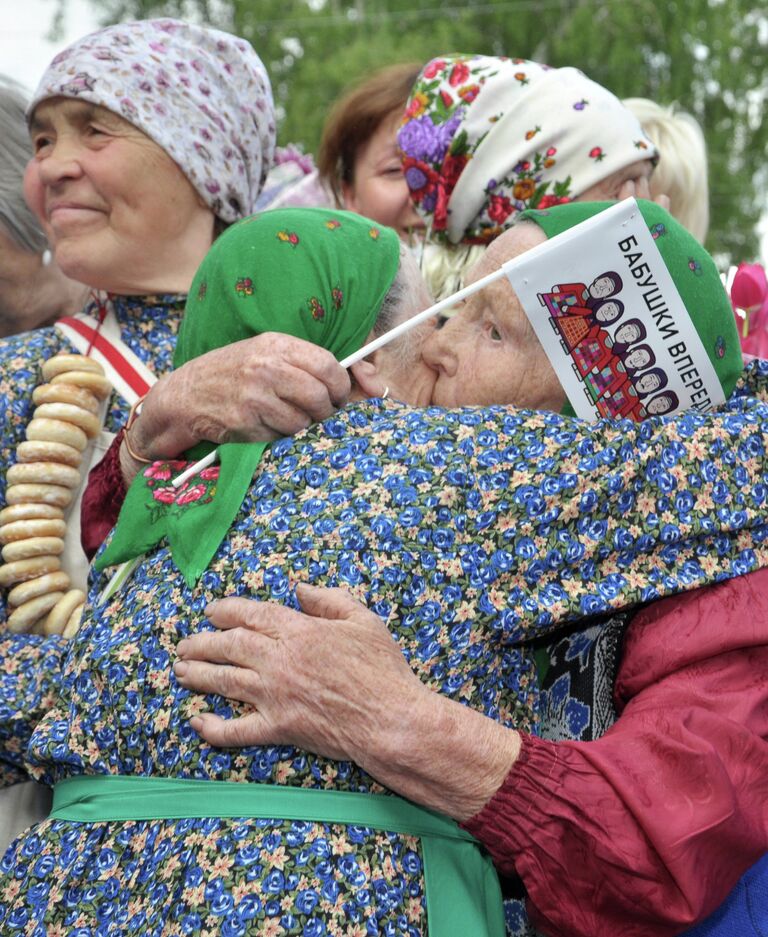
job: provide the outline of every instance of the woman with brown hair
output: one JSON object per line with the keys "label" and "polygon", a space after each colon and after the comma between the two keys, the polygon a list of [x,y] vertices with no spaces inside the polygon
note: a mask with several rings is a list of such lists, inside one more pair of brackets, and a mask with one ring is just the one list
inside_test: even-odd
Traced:
{"label": "woman with brown hair", "polygon": [[402,238],[409,239],[413,231],[424,226],[413,206],[403,172],[397,141],[397,130],[403,118],[408,98],[421,69],[419,62],[384,67],[354,87],[335,104],[325,124],[318,154],[317,163],[321,178],[331,190],[338,205],[394,228]]}

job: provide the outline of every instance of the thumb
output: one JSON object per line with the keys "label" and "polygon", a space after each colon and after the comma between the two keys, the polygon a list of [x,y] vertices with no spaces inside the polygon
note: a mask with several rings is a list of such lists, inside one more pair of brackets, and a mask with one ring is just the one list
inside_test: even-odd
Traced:
{"label": "thumb", "polygon": [[264,744],[268,744],[272,741],[269,736],[268,726],[260,713],[254,712],[242,717],[231,719],[224,719],[212,713],[203,713],[190,719],[190,725],[201,737],[214,746],[223,748],[232,747],[238,748]]}
{"label": "thumb", "polygon": [[296,595],[303,612],[314,617],[336,619],[352,619],[356,613],[367,610],[365,605],[354,598],[344,589],[311,586],[302,582],[296,588]]}

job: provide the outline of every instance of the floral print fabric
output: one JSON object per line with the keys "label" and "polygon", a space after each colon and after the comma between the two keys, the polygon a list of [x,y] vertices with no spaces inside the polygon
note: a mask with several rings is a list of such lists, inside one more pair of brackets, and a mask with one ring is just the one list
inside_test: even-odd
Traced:
{"label": "floral print fabric", "polygon": [[174,159],[213,213],[228,223],[252,213],[272,162],[276,135],[274,107],[269,79],[262,62],[248,42],[225,32],[172,19],[155,19],[113,25],[81,38],[56,56],[43,76],[28,109],[29,114],[46,98],[61,96],[86,101],[109,109],[143,131]]}
{"label": "floral print fabric", "polygon": [[543,208],[571,200],[611,174],[641,159],[657,157],[656,147],[644,133],[638,120],[615,96],[574,68],[553,69],[528,60],[476,55],[450,55],[429,61],[415,84],[398,137],[405,175],[413,202],[429,227],[430,239],[449,243],[482,244],[491,241],[510,225],[516,213],[527,208]]}
{"label": "floral print fabric", "polygon": [[[753,365],[722,413],[651,420],[643,424],[595,424],[501,408],[419,411],[380,399],[351,406],[294,438],[275,443],[260,464],[242,509],[199,585],[189,590],[164,547],[142,561],[123,591],[101,607],[95,603],[105,577],[92,580],[90,609],[63,665],[41,656],[48,645],[40,639],[5,639],[6,671],[19,661],[13,720],[17,737],[31,738],[25,755],[31,775],[49,781],[83,772],[155,775],[352,790],[382,790],[360,769],[281,745],[225,750],[210,747],[189,728],[188,719],[203,708],[228,718],[247,708],[217,696],[200,697],[181,688],[170,671],[179,639],[207,626],[203,608],[214,597],[237,594],[290,603],[298,580],[347,587],[385,619],[412,668],[429,687],[508,725],[536,730],[540,698],[530,644],[563,623],[746,572],[767,563],[764,474],[768,420],[768,364]],[[0,884],[0,930],[5,934],[399,934],[420,935],[426,932],[419,843],[408,837],[360,828],[289,822],[278,818],[83,824],[48,821],[15,842],[3,860]],[[34,702],[58,685],[61,696],[35,728],[25,726],[24,675]],[[30,705],[30,719],[38,720],[42,704]]]}

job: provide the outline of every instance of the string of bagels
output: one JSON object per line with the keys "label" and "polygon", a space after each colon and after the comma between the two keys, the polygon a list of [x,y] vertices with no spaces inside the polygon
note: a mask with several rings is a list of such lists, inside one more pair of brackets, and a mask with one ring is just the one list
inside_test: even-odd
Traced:
{"label": "string of bagels", "polygon": [[0,511],[0,540],[3,562],[0,566],[0,587],[8,590],[8,629],[16,633],[32,631],[48,635],[59,634],[67,638],[74,636],[78,630],[86,596],[80,589],[72,588],[70,578],[61,566],[66,530],[65,513],[81,484],[81,468],[88,441],[99,434],[102,425],[98,413],[100,404],[113,390],[100,363],[82,354],[59,354],[42,363],[43,381],[33,392],[34,412],[26,431],[26,439],[17,446],[16,461],[7,472],[6,507]]}

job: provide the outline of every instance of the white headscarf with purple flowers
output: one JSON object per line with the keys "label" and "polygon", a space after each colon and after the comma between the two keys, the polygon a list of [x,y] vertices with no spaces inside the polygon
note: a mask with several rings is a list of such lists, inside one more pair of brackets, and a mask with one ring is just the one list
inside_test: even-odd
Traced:
{"label": "white headscarf with purple flowers", "polygon": [[86,101],[109,109],[142,130],[174,160],[215,215],[229,223],[252,213],[271,162],[275,143],[275,118],[270,82],[261,60],[247,41],[221,31],[166,18],[125,23],[101,29],[77,41],[55,57],[43,77],[29,106],[29,116],[43,99],[60,96]]}
{"label": "white headscarf with purple flowers", "polygon": [[430,60],[415,83],[398,136],[405,174],[414,204],[427,222],[430,240],[456,244],[484,244],[508,228],[518,211],[568,202],[608,176],[641,159],[657,157],[657,150],[631,112],[611,93],[574,68],[553,69],[527,60],[456,54]]}

